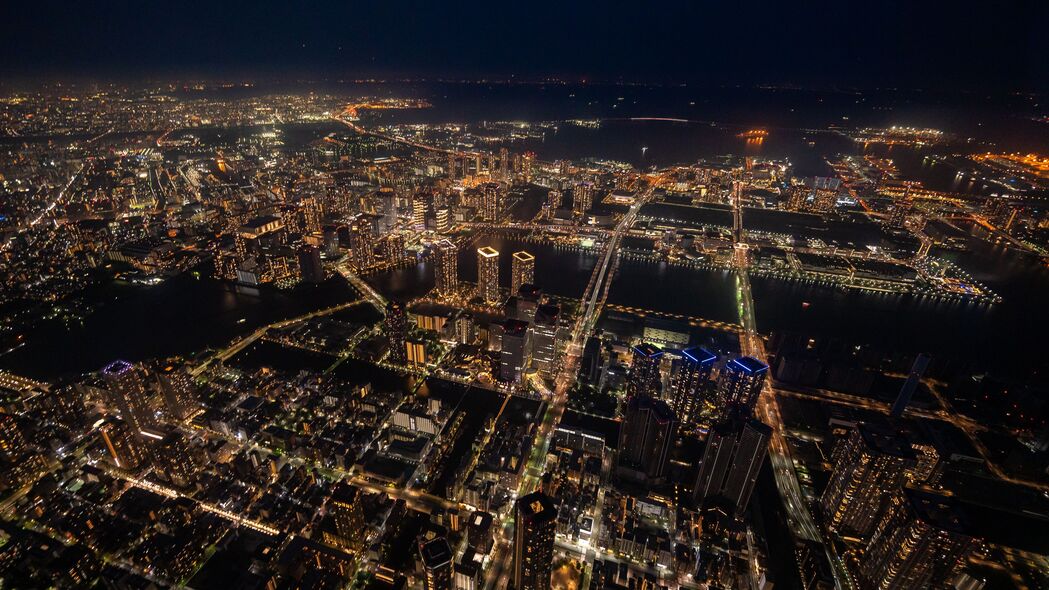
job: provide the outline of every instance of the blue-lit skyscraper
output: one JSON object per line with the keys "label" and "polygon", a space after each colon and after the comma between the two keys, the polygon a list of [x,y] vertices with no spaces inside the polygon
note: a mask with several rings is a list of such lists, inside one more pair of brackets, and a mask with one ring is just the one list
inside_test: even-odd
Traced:
{"label": "blue-lit skyscraper", "polygon": [[632,348],[632,358],[630,376],[627,386],[627,398],[639,396],[657,397],[660,385],[660,376],[659,369],[663,351],[655,345],[648,343],[642,343]]}
{"label": "blue-lit skyscraper", "polygon": [[670,369],[670,392],[666,397],[674,410],[684,431],[693,428],[700,419],[704,408],[706,390],[710,387],[710,377],[717,355],[701,347],[693,347],[676,353]]}
{"label": "blue-lit skyscraper", "polygon": [[768,365],[753,357],[745,356],[730,360],[722,370],[718,382],[716,396],[717,411],[722,414],[726,414],[729,408],[738,407],[746,410],[748,414],[752,412],[763,387],[768,371]]}

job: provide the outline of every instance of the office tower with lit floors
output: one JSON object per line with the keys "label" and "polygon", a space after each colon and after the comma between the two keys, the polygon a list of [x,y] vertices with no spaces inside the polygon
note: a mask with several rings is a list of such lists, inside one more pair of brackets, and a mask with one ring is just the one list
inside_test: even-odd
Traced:
{"label": "office tower with lit floors", "polygon": [[158,477],[176,488],[187,488],[191,486],[193,476],[195,472],[193,459],[188,445],[189,441],[180,433],[176,431],[167,433],[163,438],[153,444],[154,470]]}
{"label": "office tower with lit floors", "polygon": [[170,415],[179,420],[184,420],[200,407],[197,396],[197,389],[192,377],[186,367],[179,366],[172,364],[167,364],[156,372],[157,381],[166,407]]}
{"label": "office tower with lit floors", "polygon": [[424,590],[452,590],[453,572],[453,553],[445,537],[437,537],[421,545],[419,549],[424,575]]}
{"label": "office tower with lit floors", "polygon": [[121,412],[122,418],[136,435],[143,429],[154,425],[155,421],[149,393],[143,381],[140,370],[128,362],[121,360],[117,360],[104,367],[101,373],[111,400]]}
{"label": "office tower with lit floors", "polygon": [[426,216],[429,206],[425,194],[421,193],[415,195],[412,201],[412,227],[417,231],[423,231],[426,229],[425,224]]}
{"label": "office tower with lit floors", "polygon": [[620,430],[618,472],[623,478],[642,483],[658,483],[664,480],[667,476],[670,451],[678,425],[673,410],[662,400],[643,395],[638,395],[629,398]]}
{"label": "office tower with lit floors", "polygon": [[458,285],[457,262],[458,250],[455,244],[448,240],[442,240],[433,245],[432,252],[434,265],[435,287],[438,296],[446,298],[455,295],[458,291]]}
{"label": "office tower with lit floors", "polygon": [[540,375],[544,377],[553,376],[557,370],[558,331],[560,312],[560,307],[556,305],[544,304],[538,306],[533,322],[530,328],[531,336],[531,357],[533,364]]}
{"label": "office tower with lit floors", "polygon": [[511,283],[511,294],[516,295],[522,285],[529,284],[534,284],[535,257],[531,254],[525,251],[519,251],[512,254]]}
{"label": "office tower with lit floors", "polygon": [[520,380],[523,369],[527,366],[530,356],[530,332],[528,323],[520,320],[510,319],[505,321],[502,335],[500,357],[499,380],[510,383],[516,383]]}
{"label": "office tower with lit floors", "polygon": [[647,343],[641,343],[632,348],[632,357],[629,378],[626,391],[628,399],[639,396],[658,397],[660,385],[660,364],[663,351],[653,344]]}
{"label": "office tower with lit floors", "polygon": [[484,221],[491,222],[497,221],[499,217],[501,206],[500,208],[501,193],[498,183],[486,183],[481,186],[482,200],[482,216]]}
{"label": "office tower with lit floors", "polygon": [[302,282],[313,284],[322,283],[325,279],[325,274],[320,254],[320,250],[314,246],[307,244],[302,244],[297,250],[297,255],[299,267],[299,272]]}
{"label": "office tower with lit floors", "polygon": [[330,544],[344,549],[355,554],[362,550],[367,536],[366,521],[361,494],[359,490],[345,481],[341,481],[334,486],[331,495],[326,504],[326,510],[333,524],[332,529],[325,532],[325,541]]}
{"label": "office tower with lit floors", "polygon": [[744,408],[734,408],[727,418],[715,425],[709,434],[702,458],[692,497],[698,506],[712,499],[723,499],[734,509],[736,518],[741,517],[747,506],[766,454],[771,431],[769,426],[751,417]]}
{"label": "office tower with lit floors", "polygon": [[129,470],[136,470],[149,462],[150,455],[145,442],[125,421],[114,418],[107,418],[98,425],[98,430],[104,446],[113,464],[119,468]]}
{"label": "office tower with lit floors", "polygon": [[954,497],[909,487],[893,493],[884,515],[879,521],[872,538],[860,559],[858,577],[860,590],[904,590],[944,587],[953,578],[957,568],[972,548],[973,541],[965,513]]}
{"label": "office tower with lit floors", "polygon": [[351,223],[349,228],[351,245],[350,260],[352,268],[359,272],[368,268],[373,263],[373,256],[374,244],[372,240],[371,227],[369,220],[362,216],[358,216]]}
{"label": "office tower with lit floors", "polygon": [[517,499],[514,509],[515,521],[511,578],[510,582],[515,590],[549,590],[551,586],[552,563],[554,559],[554,547],[557,519],[557,510],[551,498],[541,492],[534,492]]}
{"label": "office tower with lit floors", "polygon": [[725,415],[731,409],[744,409],[748,412],[752,412],[763,388],[769,367],[758,359],[748,356],[744,356],[729,361],[722,369],[718,379],[715,400],[718,411]]}
{"label": "office tower with lit floors", "polygon": [[907,472],[915,467],[917,460],[909,439],[903,434],[893,430],[860,423],[835,450],[833,456],[835,465],[829,481],[820,501],[825,523],[828,527],[842,534],[866,538],[872,533],[888,502],[904,483]]}
{"label": "office tower with lit floors", "polygon": [[387,304],[385,322],[386,330],[390,343],[389,355],[390,361],[396,364],[405,364],[407,360],[407,348],[408,318],[403,303],[391,300]]}
{"label": "office tower with lit floors", "polygon": [[671,364],[669,384],[669,395],[665,396],[678,417],[683,430],[690,430],[696,427],[708,401],[708,390],[711,386],[710,378],[717,356],[713,353],[701,347],[693,347],[681,351]]}
{"label": "office tower with lit floors", "polygon": [[486,304],[493,305],[498,303],[500,299],[499,276],[499,252],[492,248],[486,246],[478,249],[478,295]]}
{"label": "office tower with lit floors", "polygon": [[382,241],[383,255],[388,265],[399,265],[406,257],[405,239],[403,234],[394,232],[387,235]]}

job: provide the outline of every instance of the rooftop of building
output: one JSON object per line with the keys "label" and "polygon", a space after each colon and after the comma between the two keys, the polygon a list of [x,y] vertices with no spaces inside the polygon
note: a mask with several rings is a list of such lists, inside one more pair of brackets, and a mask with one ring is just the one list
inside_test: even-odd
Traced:
{"label": "rooftop of building", "polygon": [[935,528],[943,531],[961,534],[969,534],[969,528],[967,520],[959,504],[953,497],[929,491],[909,487],[904,489],[906,499],[917,518]]}
{"label": "rooftop of building", "polygon": [[769,367],[761,361],[753,357],[747,356],[743,356],[730,361],[731,364],[749,374],[756,374],[766,372]]}
{"label": "rooftop of building", "polygon": [[657,357],[662,354],[663,351],[657,346],[648,342],[644,342],[633,347],[633,351],[642,356],[649,358]]}
{"label": "rooftop of building", "polygon": [[557,515],[557,511],[550,497],[541,492],[537,491],[522,497],[517,500],[517,509],[522,516],[533,520],[548,521],[556,519]]}
{"label": "rooftop of building", "polygon": [[453,556],[452,551],[447,541],[444,537],[439,537],[431,540],[421,546],[420,551],[424,565],[428,568],[434,568],[442,566],[451,562]]}
{"label": "rooftop of building", "polygon": [[910,438],[897,430],[872,424],[862,424],[857,427],[858,432],[867,448],[883,455],[889,455],[907,459],[914,459],[915,455]]}
{"label": "rooftop of building", "polygon": [[697,346],[682,350],[682,354],[693,361],[702,364],[707,364],[715,362],[717,359],[717,355],[702,347]]}

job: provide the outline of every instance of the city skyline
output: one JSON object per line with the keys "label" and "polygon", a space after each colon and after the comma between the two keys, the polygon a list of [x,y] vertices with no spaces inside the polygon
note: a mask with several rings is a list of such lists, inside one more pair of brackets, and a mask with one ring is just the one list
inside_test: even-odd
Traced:
{"label": "city skyline", "polygon": [[190,588],[198,590],[1029,590],[1049,587],[1049,364],[1042,339],[1049,330],[1049,113],[1040,7],[1025,3],[936,5],[893,2],[576,4],[276,3],[12,5],[0,29],[0,213],[0,586],[15,588]]}

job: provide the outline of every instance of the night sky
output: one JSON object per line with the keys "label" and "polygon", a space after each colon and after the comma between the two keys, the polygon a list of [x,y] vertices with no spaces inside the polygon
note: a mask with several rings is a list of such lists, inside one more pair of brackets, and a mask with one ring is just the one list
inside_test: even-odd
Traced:
{"label": "night sky", "polygon": [[869,1],[605,2],[562,0],[558,2],[494,1],[325,2],[321,1],[182,2],[136,1],[8,1],[0,12],[0,72],[10,79],[46,76],[108,79],[139,75],[217,77],[235,75],[493,77],[536,78],[546,76],[608,80],[729,83],[781,83],[944,88],[1044,89],[1049,83],[1048,2],[1036,0],[954,1],[901,0]]}

